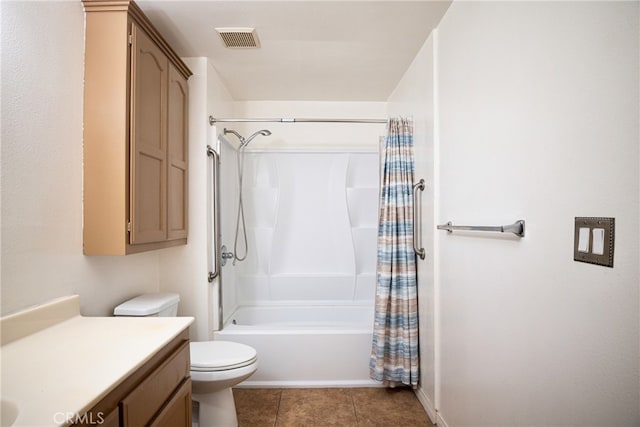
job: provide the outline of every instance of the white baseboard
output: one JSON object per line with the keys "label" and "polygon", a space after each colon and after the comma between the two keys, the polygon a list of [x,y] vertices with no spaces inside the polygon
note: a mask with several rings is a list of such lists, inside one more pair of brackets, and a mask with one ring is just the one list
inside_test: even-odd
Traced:
{"label": "white baseboard", "polygon": [[439,427],[448,427],[448,425],[445,421],[440,412],[435,409],[435,406],[431,400],[427,395],[421,387],[415,390],[416,396],[422,405],[431,421],[431,422]]}
{"label": "white baseboard", "polygon": [[447,423],[444,420],[439,412],[437,414],[437,421],[436,423],[438,427],[448,427]]}
{"label": "white baseboard", "polygon": [[437,421],[438,421],[438,415],[434,405],[427,395],[421,387],[420,387],[414,391],[418,399],[422,405],[426,412],[432,423],[440,425]]}

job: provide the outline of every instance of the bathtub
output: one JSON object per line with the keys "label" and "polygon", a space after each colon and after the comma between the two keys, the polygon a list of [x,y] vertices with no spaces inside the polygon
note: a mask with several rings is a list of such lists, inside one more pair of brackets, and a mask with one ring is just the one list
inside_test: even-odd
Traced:
{"label": "bathtub", "polygon": [[373,320],[373,307],[351,306],[244,306],[237,309],[228,319],[223,330],[214,332],[214,338],[247,344],[255,348],[258,354],[258,371],[239,386],[244,387],[373,387],[381,385],[369,378],[369,359],[371,348]]}

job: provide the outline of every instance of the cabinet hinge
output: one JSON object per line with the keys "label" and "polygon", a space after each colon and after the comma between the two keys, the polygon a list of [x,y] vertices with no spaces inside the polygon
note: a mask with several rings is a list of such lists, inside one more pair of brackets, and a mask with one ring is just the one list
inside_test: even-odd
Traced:
{"label": "cabinet hinge", "polygon": [[132,225],[130,221],[127,224],[127,230],[130,234],[132,230]]}
{"label": "cabinet hinge", "polygon": [[132,45],[133,41],[133,36],[134,35],[130,34],[128,36],[128,44],[131,45]]}

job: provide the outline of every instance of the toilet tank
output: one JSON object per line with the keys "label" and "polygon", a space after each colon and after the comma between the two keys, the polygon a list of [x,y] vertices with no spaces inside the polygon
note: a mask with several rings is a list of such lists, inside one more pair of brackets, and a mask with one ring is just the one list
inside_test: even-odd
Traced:
{"label": "toilet tank", "polygon": [[177,316],[178,304],[180,300],[179,295],[175,293],[150,293],[138,296],[119,305],[114,310],[114,316],[143,317],[173,317]]}

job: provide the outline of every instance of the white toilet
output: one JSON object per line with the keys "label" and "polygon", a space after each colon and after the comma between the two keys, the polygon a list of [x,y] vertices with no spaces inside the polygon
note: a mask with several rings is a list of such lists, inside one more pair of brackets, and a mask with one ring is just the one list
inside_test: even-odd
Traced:
{"label": "white toilet", "polygon": [[[257,351],[251,347],[243,344],[224,341],[207,341],[205,342],[190,342],[190,348],[191,366],[190,371],[192,382],[192,398],[199,403],[199,427],[233,427],[238,425],[234,401],[231,388],[252,375],[257,370]],[[125,316],[146,317],[150,316],[169,317],[176,316],[180,295],[173,293],[143,294],[117,306],[114,311],[114,316]]]}

